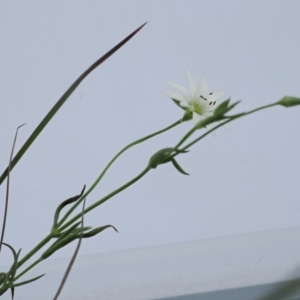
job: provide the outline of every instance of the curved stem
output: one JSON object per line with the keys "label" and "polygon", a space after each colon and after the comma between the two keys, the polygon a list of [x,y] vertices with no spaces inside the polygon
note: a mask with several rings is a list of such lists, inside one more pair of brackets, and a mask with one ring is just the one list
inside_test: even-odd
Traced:
{"label": "curved stem", "polygon": [[98,184],[101,180],[107,171],[117,158],[127,150],[132,147],[149,139],[166,131],[171,129],[176,126],[182,123],[181,119],[167,127],[163,129],[135,141],[131,143],[126,146],[115,155],[107,165],[92,185],[87,191],[80,199],[80,200],[75,203],[67,212],[58,224],[59,228],[65,221],[81,202],[82,200],[88,196],[91,192]]}
{"label": "curved stem", "polygon": [[82,217],[82,214],[85,214],[92,210],[98,206],[102,204],[112,197],[119,193],[134,183],[140,179],[149,171],[150,171],[150,168],[146,167],[141,173],[114,191],[104,197],[88,207],[81,213],[80,213],[75,216],[68,222],[63,226],[59,229],[62,230],[63,230],[69,226],[78,219]]}

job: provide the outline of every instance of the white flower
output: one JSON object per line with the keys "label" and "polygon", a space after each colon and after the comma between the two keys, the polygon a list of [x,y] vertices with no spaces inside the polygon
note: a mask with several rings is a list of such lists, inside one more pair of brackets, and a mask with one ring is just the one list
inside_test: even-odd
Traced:
{"label": "white flower", "polygon": [[199,86],[197,86],[196,82],[188,71],[186,71],[190,87],[190,92],[180,85],[171,82],[167,82],[168,85],[182,93],[181,94],[172,92],[163,92],[172,99],[178,101],[179,105],[184,108],[192,112],[193,120],[194,124],[212,115],[214,110],[218,105],[218,100],[224,95],[224,91],[217,91],[207,94],[207,84],[205,78],[201,77]]}

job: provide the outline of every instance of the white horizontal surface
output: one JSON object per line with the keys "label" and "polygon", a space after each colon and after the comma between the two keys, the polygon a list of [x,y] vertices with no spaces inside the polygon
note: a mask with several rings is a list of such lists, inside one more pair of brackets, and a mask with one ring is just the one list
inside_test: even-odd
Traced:
{"label": "white horizontal surface", "polygon": [[[118,299],[127,300],[158,299],[168,297],[200,293],[219,290],[232,289],[276,282],[295,278],[299,275],[300,257],[300,228],[291,228],[282,230],[275,230],[249,234],[203,240],[115,252],[90,255],[78,257],[59,300],[96,299],[114,300]],[[48,261],[40,265],[30,273],[29,278],[45,272],[47,273],[43,278],[36,282],[16,289],[16,295],[15,300],[45,300],[52,299],[70,259],[59,259]],[[8,292],[2,299],[10,299]]]}

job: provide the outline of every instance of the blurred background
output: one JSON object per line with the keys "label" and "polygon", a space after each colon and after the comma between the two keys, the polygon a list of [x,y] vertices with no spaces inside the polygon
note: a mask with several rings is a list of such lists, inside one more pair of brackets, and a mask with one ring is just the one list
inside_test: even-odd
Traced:
{"label": "blurred background", "polygon": [[[11,175],[10,201],[5,241],[26,253],[48,234],[52,224],[54,212],[60,202],[79,193],[84,185],[90,186],[113,156],[128,143],[165,127],[182,117],[182,111],[161,92],[170,89],[165,82],[171,81],[187,86],[186,69],[198,80],[202,74],[207,80],[210,91],[221,89],[234,101],[242,100],[235,112],[249,110],[278,100],[287,95],[300,96],[299,72],[300,66],[299,1],[188,1],[97,1],[0,1],[0,35],[1,45],[0,68],[0,171],[4,170],[8,163],[16,127],[23,123],[28,124],[20,130],[16,147],[17,151],[49,110],[79,75],[96,60],[144,22],[149,22],[135,37],[97,69],[80,85],[14,169]],[[91,239],[85,239],[81,245],[80,255],[255,232],[300,225],[299,143],[300,107],[290,108],[276,107],[233,122],[230,131],[220,127],[215,136],[208,136],[193,147],[189,153],[178,157],[178,162],[191,176],[185,176],[177,172],[171,164],[162,165],[150,172],[136,184],[85,216],[85,225],[98,226],[112,224],[119,230],[119,234],[110,229]],[[150,157],[159,149],[175,145],[192,126],[192,121],[182,125],[126,152],[113,166],[95,190],[87,199],[88,206],[135,176],[144,169]],[[51,257],[69,257],[76,246],[72,244]],[[11,254],[7,249],[2,249],[0,264],[11,264]],[[1,213],[5,200],[5,183],[0,188]]]}

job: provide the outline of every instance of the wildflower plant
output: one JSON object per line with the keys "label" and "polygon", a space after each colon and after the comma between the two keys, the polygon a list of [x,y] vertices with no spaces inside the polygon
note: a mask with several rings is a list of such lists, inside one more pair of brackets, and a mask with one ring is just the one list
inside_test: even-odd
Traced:
{"label": "wildflower plant", "polygon": [[[117,230],[113,225],[101,225],[95,228],[83,224],[83,217],[88,213],[135,183],[148,173],[162,164],[171,163],[177,171],[184,175],[189,175],[179,164],[178,157],[183,154],[187,155],[191,147],[212,132],[236,119],[249,115],[258,111],[276,106],[292,107],[300,104],[300,97],[286,96],[276,102],[256,108],[247,112],[231,113],[239,102],[231,103],[230,98],[221,102],[224,91],[208,92],[206,80],[202,77],[198,86],[188,70],[186,74],[190,85],[189,90],[178,84],[168,82],[169,86],[178,92],[164,92],[169,97],[184,111],[178,120],[162,129],[148,135],[129,144],[122,149],[113,157],[88,189],[84,186],[79,194],[62,201],[54,213],[52,227],[43,239],[30,251],[23,256],[21,250],[17,251],[10,245],[5,242],[5,236],[4,232],[6,216],[8,205],[9,184],[10,174],[14,168],[38,136],[81,82],[96,68],[130,40],[146,24],[144,24],[99,59],[80,76],[63,95],[44,118],[15,156],[11,155],[8,166],[0,177],[0,186],[6,180],[6,201],[2,234],[0,244],[0,252],[2,246],[8,247],[12,252],[13,260],[9,271],[0,273],[0,296],[10,289],[13,295],[15,287],[29,283],[38,279],[45,274],[22,282],[21,277],[42,261],[52,256],[55,252],[76,240],[79,241],[76,253],[82,240],[93,237],[109,228]],[[132,147],[176,127],[192,119],[192,126],[184,136],[178,139],[177,145],[169,147],[163,147],[151,156],[140,173],[118,188],[97,201],[87,206],[83,205],[82,209],[77,212],[78,208],[100,182],[112,164],[126,151]],[[28,265],[30,259],[34,261]]]}

